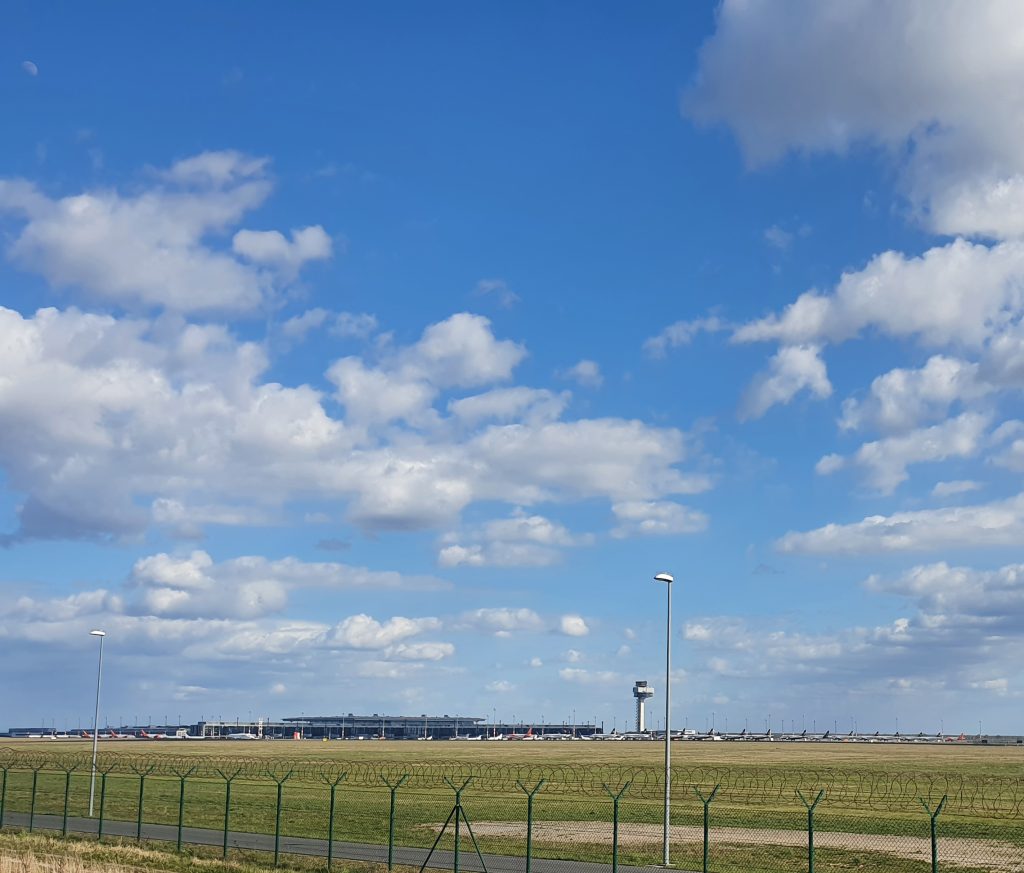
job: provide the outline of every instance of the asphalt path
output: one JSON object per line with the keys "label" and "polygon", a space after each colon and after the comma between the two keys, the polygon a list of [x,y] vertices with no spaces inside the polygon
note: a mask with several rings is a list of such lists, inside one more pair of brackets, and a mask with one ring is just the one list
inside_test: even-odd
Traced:
{"label": "asphalt path", "polygon": [[[525,873],[525,857],[483,854],[483,867],[467,835],[463,835],[459,869],[479,873]],[[387,864],[387,846],[350,842],[334,841],[332,855],[334,859]],[[610,873],[612,865],[582,861],[547,859],[534,857],[531,863],[531,873]],[[328,840],[281,835],[279,847],[280,853],[327,857]],[[274,852],[274,835],[231,831],[228,838],[228,848],[267,852]],[[223,843],[223,830],[182,827],[182,842],[186,844],[221,847]],[[428,849],[395,846],[394,851],[394,864],[420,868],[427,859]],[[178,837],[177,825],[143,823],[142,839],[175,842]],[[137,822],[104,819],[103,836],[136,838]],[[98,820],[94,818],[68,817],[68,831],[83,834],[98,834]],[[60,815],[38,814],[34,817],[35,830],[61,831],[63,819]],[[454,869],[454,852],[437,850],[430,858],[429,869]],[[2,825],[28,828],[29,814],[7,811]],[[617,869],[622,873],[651,873],[653,867],[634,867],[620,864]]]}

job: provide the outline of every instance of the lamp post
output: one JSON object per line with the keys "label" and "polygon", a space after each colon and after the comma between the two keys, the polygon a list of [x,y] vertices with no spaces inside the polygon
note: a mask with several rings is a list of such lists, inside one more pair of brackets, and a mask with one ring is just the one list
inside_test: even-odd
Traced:
{"label": "lamp post", "polygon": [[667,573],[659,573],[654,577],[654,581],[666,583],[667,597],[666,630],[665,717],[664,778],[664,812],[663,835],[663,866],[670,866],[670,813],[671,791],[671,726],[670,717],[671,693],[671,600],[673,576]]}
{"label": "lamp post", "polygon": [[102,671],[102,656],[105,631],[97,629],[90,631],[90,635],[99,637],[99,651],[93,729],[93,742],[89,805],[89,816],[93,817],[97,760],[98,736],[98,718]]}

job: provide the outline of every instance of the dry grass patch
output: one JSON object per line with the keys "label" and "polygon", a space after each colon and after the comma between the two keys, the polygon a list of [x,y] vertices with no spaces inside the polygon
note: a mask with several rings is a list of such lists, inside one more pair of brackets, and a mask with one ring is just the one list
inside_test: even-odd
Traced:
{"label": "dry grass patch", "polygon": [[[167,849],[114,841],[99,843],[92,839],[52,837],[25,833],[0,833],[0,873],[186,873],[266,873],[271,867],[270,858],[265,854],[233,849],[231,859],[221,859],[219,850],[202,847],[190,847],[180,854]],[[324,873],[324,859],[284,855],[277,870],[286,873]],[[386,873],[386,866],[336,859],[334,865],[335,873]]]}
{"label": "dry grass patch", "polygon": [[[274,758],[283,762],[344,760],[401,763],[481,763],[584,766],[661,767],[664,745],[653,742],[599,742],[437,743],[346,741],[317,742],[280,740],[259,742],[201,741],[186,742],[106,741],[100,743],[101,756],[214,756],[221,759]],[[955,744],[934,744],[674,742],[672,759],[680,767],[766,767],[782,771],[827,769],[852,772],[887,772],[908,771],[962,775],[1005,775],[1007,767],[1024,766],[1024,746],[975,746]],[[0,749],[54,756],[88,752],[92,746],[86,741],[0,740]]]}
{"label": "dry grass patch", "polygon": [[[1024,873],[1024,859],[1019,846],[995,841],[953,837],[940,839],[940,856],[945,866],[970,868],[982,867],[994,873]],[[914,836],[861,834],[815,831],[815,844],[817,848],[876,853],[913,861],[930,860],[930,843],[928,839]],[[560,847],[582,843],[611,846],[613,836],[612,824],[607,822],[582,821],[534,822],[533,837],[538,844]],[[710,832],[711,844],[718,848],[734,846],[806,846],[806,832],[777,829],[713,827]],[[660,845],[663,826],[654,824],[624,823],[619,825],[619,844],[622,848]],[[526,840],[526,823],[481,821],[472,824],[476,837],[511,837]],[[672,844],[702,844],[703,832],[701,827],[674,825],[671,829]]]}

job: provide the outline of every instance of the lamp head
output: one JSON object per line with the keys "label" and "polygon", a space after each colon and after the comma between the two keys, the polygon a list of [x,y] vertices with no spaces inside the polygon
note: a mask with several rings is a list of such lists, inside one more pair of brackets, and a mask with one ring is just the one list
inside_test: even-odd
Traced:
{"label": "lamp head", "polygon": [[674,582],[673,576],[667,573],[658,573],[654,578],[655,581],[661,582],[665,582],[670,584]]}
{"label": "lamp head", "polygon": [[101,637],[105,637],[106,633],[104,630],[95,629],[90,631],[90,635]]}

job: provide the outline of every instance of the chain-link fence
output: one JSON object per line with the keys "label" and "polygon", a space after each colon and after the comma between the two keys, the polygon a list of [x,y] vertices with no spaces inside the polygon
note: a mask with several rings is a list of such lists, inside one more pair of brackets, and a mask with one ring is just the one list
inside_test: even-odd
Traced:
{"label": "chain-link fence", "polygon": [[[328,867],[342,859],[421,867],[536,873],[588,873],[662,864],[665,843],[663,775],[657,768],[474,763],[322,762],[224,757],[100,754],[94,782],[89,755],[9,753],[0,757],[0,826],[94,834],[99,840],[115,837],[215,846],[226,856],[235,848],[265,851],[277,862],[283,852],[322,856]],[[673,868],[724,873],[778,873],[804,870],[900,873],[943,869],[965,873],[1024,873],[1024,776],[958,776],[931,774],[727,766],[678,768],[673,772],[671,821],[667,836]]]}

